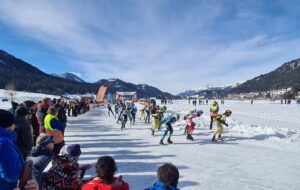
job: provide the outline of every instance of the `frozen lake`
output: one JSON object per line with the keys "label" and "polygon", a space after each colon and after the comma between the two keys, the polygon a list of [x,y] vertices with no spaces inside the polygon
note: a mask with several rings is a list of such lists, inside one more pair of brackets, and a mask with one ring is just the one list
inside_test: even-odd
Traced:
{"label": "frozen lake", "polygon": [[[138,190],[148,187],[156,181],[156,169],[165,162],[171,162],[179,168],[180,174],[179,188],[186,190],[215,189],[231,190],[240,189],[300,189],[300,152],[299,148],[300,142],[300,108],[295,104],[288,105],[265,101],[256,101],[251,106],[250,102],[226,101],[224,105],[220,105],[221,112],[229,108],[233,111],[232,117],[228,119],[229,127],[225,127],[224,142],[211,143],[212,131],[208,130],[209,118],[209,105],[197,105],[195,109],[202,109],[205,114],[199,119],[195,120],[199,125],[193,134],[195,141],[187,141],[183,133],[183,126],[176,125],[173,137],[174,145],[158,145],[161,135],[158,131],[154,137],[150,135],[150,125],[139,120],[135,126],[126,125],[126,130],[121,131],[120,126],[113,117],[108,117],[106,108],[97,108],[88,113],[77,118],[70,118],[66,133],[66,143],[81,143],[83,153],[79,162],[86,163],[95,163],[99,156],[110,155],[116,159],[118,166],[118,174],[123,176],[124,180],[129,182],[131,189]],[[183,113],[195,108],[186,101],[178,101],[173,104],[167,105],[168,109],[174,112]],[[87,177],[95,174],[94,169],[87,172]]]}

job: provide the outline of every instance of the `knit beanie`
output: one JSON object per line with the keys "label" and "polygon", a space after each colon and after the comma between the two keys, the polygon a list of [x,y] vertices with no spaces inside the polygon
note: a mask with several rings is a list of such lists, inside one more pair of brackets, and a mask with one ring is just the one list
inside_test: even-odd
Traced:
{"label": "knit beanie", "polygon": [[35,105],[35,102],[28,100],[23,102],[25,103],[23,104],[25,104],[27,108],[30,108]]}
{"label": "knit beanie", "polygon": [[20,107],[18,107],[15,113],[16,116],[25,116],[30,114],[28,109],[26,107],[22,106]]}
{"label": "knit beanie", "polygon": [[63,155],[68,155],[74,157],[79,157],[81,153],[80,145],[78,144],[69,144],[71,145],[66,145],[63,147],[62,148],[60,152],[60,155],[65,156]]}
{"label": "knit beanie", "polygon": [[0,127],[4,128],[8,128],[9,127],[16,122],[15,121],[14,115],[7,111],[6,110],[0,109]]}

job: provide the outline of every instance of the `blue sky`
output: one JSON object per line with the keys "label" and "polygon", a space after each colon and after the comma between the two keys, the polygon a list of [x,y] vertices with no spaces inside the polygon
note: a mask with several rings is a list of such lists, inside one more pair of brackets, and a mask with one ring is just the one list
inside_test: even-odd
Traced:
{"label": "blue sky", "polygon": [[105,78],[119,78],[125,81],[137,84],[148,84],[175,94],[191,88],[198,88],[208,85],[220,85],[229,84],[253,78],[258,75],[272,71],[283,63],[300,57],[300,10],[300,1],[294,0],[283,1],[269,0],[162,0],[137,0],[133,1],[121,0],[88,0],[58,0],[32,1],[0,0],[0,48],[30,63],[47,73],[54,73],[75,72],[88,82],[93,82]]}

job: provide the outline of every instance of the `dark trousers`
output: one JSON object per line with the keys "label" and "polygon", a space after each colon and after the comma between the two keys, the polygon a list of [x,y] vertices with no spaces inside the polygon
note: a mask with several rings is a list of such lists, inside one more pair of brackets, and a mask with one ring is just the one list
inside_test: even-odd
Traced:
{"label": "dark trousers", "polygon": [[212,126],[214,118],[216,118],[216,116],[211,116],[210,129],[212,129]]}

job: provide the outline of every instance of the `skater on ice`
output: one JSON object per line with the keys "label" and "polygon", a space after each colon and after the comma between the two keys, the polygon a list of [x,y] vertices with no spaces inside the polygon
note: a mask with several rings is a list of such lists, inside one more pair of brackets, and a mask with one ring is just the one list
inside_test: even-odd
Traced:
{"label": "skater on ice", "polygon": [[193,120],[195,118],[200,117],[203,113],[203,111],[201,110],[196,111],[198,112],[193,112],[193,113],[187,116],[185,116],[187,122],[185,130],[185,134],[187,134],[187,135],[186,139],[189,140],[194,140],[194,138],[192,136],[193,132],[195,128],[196,124]]}
{"label": "skater on ice", "polygon": [[211,115],[210,113],[211,118],[210,125],[210,131],[212,128],[213,123],[214,119],[218,116],[219,107],[217,101],[214,101],[210,109]]}
{"label": "skater on ice", "polygon": [[162,144],[163,146],[164,142],[163,141],[166,136],[167,136],[167,135],[169,131],[169,134],[167,142],[170,144],[174,143],[173,142],[172,140],[171,142],[171,138],[173,133],[173,129],[172,124],[179,120],[179,114],[177,114],[174,116],[170,115],[165,118],[162,123],[163,123],[162,129],[163,127],[164,129],[164,131],[162,139],[160,140],[160,144]]}
{"label": "skater on ice", "polygon": [[[218,115],[215,119],[214,121],[217,125],[217,129],[216,129],[214,134],[212,138],[212,141],[219,141],[217,140],[223,141],[223,139],[221,135],[222,135],[224,129],[223,126],[224,124],[227,128],[228,126],[228,124],[226,122],[226,118],[231,116],[232,112],[231,110],[226,110],[222,115]],[[216,135],[219,134],[217,139],[216,140]]]}

